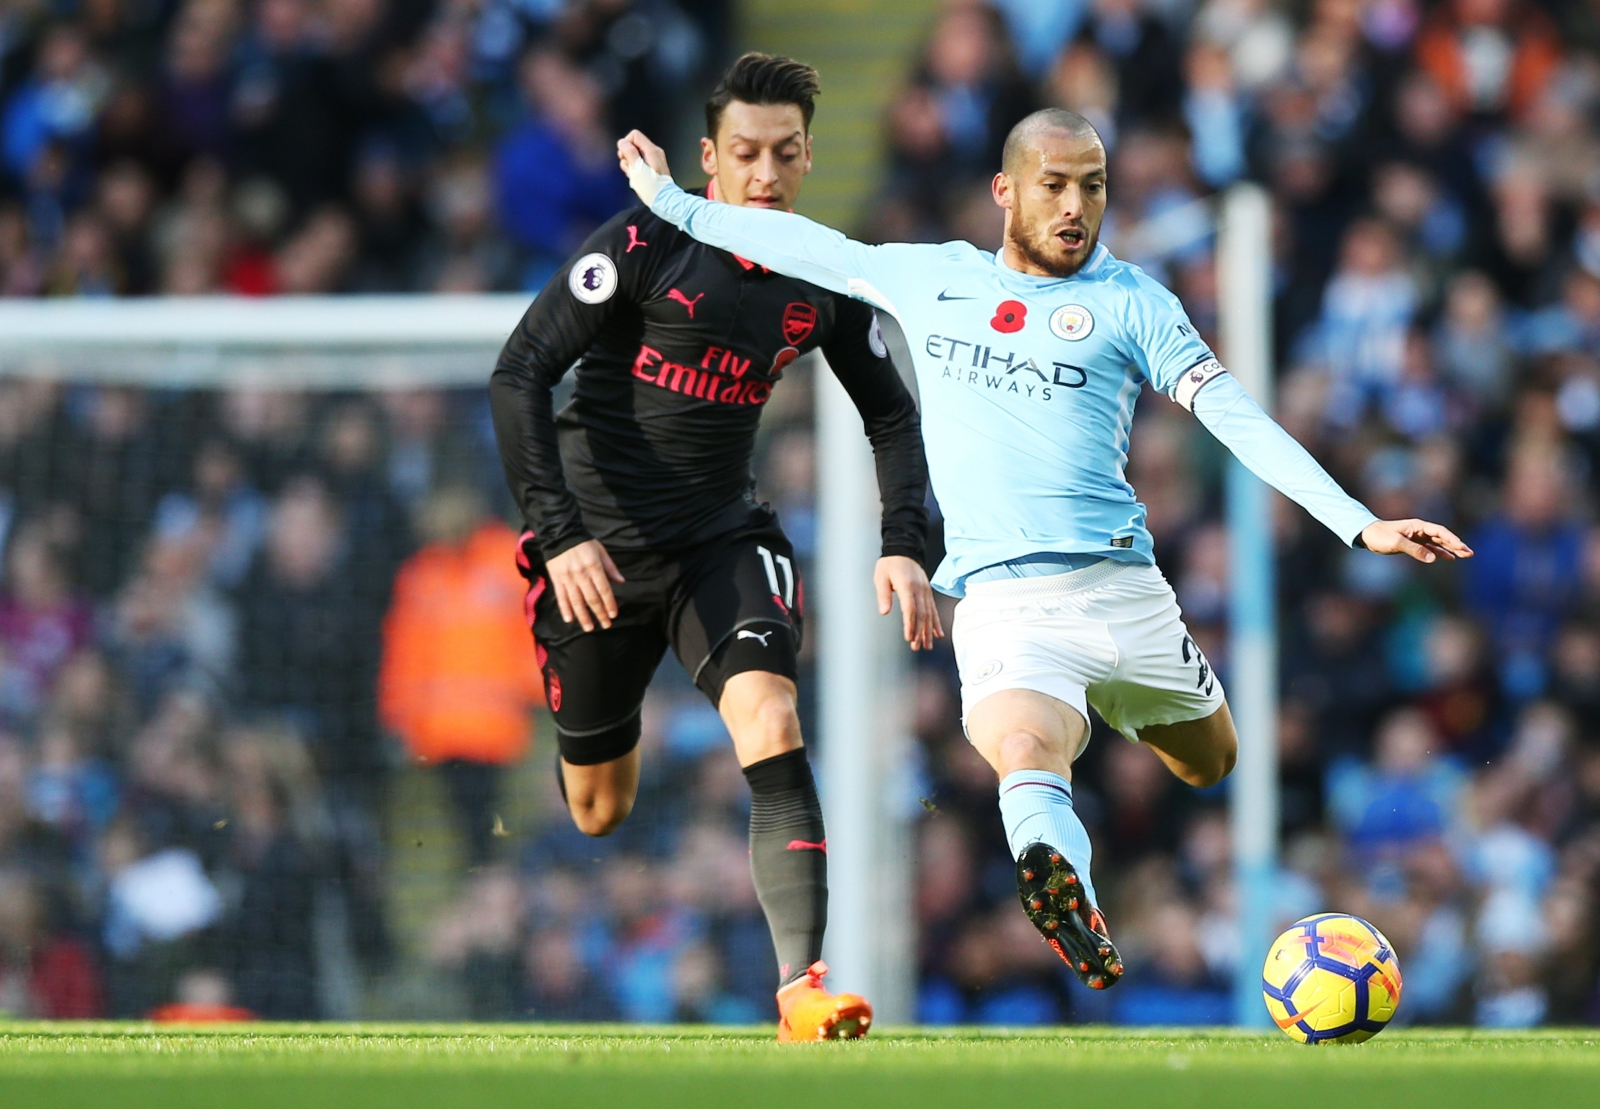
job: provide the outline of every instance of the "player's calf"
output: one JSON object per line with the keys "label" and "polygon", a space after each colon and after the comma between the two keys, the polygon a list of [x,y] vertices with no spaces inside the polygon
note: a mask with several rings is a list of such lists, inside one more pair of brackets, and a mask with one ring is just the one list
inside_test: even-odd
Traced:
{"label": "player's calf", "polygon": [[1155,752],[1173,773],[1187,784],[1197,788],[1206,788],[1217,784],[1231,772],[1237,762],[1238,738],[1228,705],[1224,702],[1210,715],[1201,719],[1170,724],[1145,726],[1139,729],[1138,738]]}

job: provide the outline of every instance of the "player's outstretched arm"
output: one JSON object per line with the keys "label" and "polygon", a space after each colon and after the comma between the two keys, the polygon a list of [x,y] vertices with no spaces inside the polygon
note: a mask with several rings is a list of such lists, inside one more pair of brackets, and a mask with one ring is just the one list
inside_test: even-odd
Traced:
{"label": "player's outstretched arm", "polygon": [[1306,509],[1345,542],[1382,554],[1405,554],[1425,563],[1471,557],[1473,552],[1455,534],[1440,525],[1420,520],[1381,521],[1344,491],[1313,457],[1255,402],[1231,375],[1214,362],[1200,371],[1206,380],[1194,392],[1186,392],[1181,383],[1176,396],[1249,470]]}
{"label": "player's outstretched arm", "polygon": [[784,275],[804,280],[838,293],[860,297],[889,308],[872,286],[875,248],[849,239],[839,232],[794,213],[717,203],[686,193],[673,183],[664,151],[636,129],[617,142],[618,160],[634,191],[659,216],[706,244],[738,254]]}

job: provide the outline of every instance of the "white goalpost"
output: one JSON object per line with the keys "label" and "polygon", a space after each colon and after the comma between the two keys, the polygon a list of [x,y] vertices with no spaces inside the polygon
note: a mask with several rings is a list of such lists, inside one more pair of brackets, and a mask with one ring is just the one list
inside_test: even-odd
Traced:
{"label": "white goalpost", "polygon": [[272,386],[319,389],[376,389],[414,386],[455,387],[486,384],[496,355],[530,300],[520,294],[495,295],[299,297],[258,298],[222,297],[0,301],[0,375],[57,378],[163,387]]}
{"label": "white goalpost", "polygon": [[824,952],[835,988],[861,992],[872,999],[879,1024],[906,1024],[914,1019],[916,934],[906,917],[913,911],[911,819],[905,790],[910,763],[910,711],[906,681],[910,652],[899,636],[899,616],[879,617],[871,579],[879,549],[880,504],[871,450],[863,434],[861,418],[845,391],[818,356],[815,373],[819,541],[817,565],[817,677],[821,793],[829,839],[829,919]]}
{"label": "white goalpost", "polygon": [[[1234,1022],[1244,1027],[1269,1024],[1261,993],[1261,968],[1270,945],[1278,840],[1277,695],[1278,673],[1277,612],[1271,490],[1230,456],[1226,483],[1227,521],[1230,550],[1230,703],[1239,736],[1239,757],[1230,783],[1230,817],[1239,937],[1234,986]],[[1222,361],[1254,400],[1270,413],[1273,408],[1271,256],[1271,211],[1269,195],[1257,185],[1238,185],[1225,195],[1219,224],[1217,254]]]}

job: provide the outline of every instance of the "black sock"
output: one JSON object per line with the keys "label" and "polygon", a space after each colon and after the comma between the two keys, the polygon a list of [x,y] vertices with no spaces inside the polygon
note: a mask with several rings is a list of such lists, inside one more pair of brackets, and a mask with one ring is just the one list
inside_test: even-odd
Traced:
{"label": "black sock", "polygon": [[780,968],[780,986],[800,977],[820,957],[827,910],[825,833],[819,800],[804,748],[754,763],[743,770],[752,792],[749,843],[753,881],[770,929]]}

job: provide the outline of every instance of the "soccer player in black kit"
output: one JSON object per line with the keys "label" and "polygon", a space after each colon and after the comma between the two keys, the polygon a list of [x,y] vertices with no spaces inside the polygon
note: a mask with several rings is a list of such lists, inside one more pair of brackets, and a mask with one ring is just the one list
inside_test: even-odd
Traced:
{"label": "soccer player in black kit", "polygon": [[[751,871],[780,962],[779,1040],[815,1040],[862,1036],[871,1023],[871,1007],[860,995],[827,992],[820,955],[826,915],[826,833],[796,714],[796,657],[802,631],[803,595],[792,548],[771,508],[755,499],[752,458],[760,413],[786,366],[818,347],[858,408],[875,455],[882,505],[882,554],[874,574],[881,613],[899,596],[905,639],[917,650],[943,635],[924,569],[926,467],[916,407],[889,359],[871,308],[699,243],[640,206],[600,227],[540,293],[500,355],[490,386],[496,431],[508,479],[528,525],[518,551],[550,706],[557,722],[562,789],[577,827],[596,837],[615,831],[631,810],[639,778],[640,709],[648,683],[669,645],[724,719],[751,790]],[[711,200],[790,209],[811,163],[809,130],[818,83],[814,69],[790,59],[748,53],[734,64],[708,99],[702,155]],[[550,390],[576,362],[574,399],[555,414]]]}

